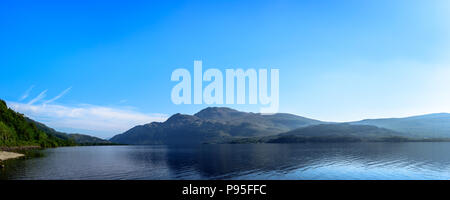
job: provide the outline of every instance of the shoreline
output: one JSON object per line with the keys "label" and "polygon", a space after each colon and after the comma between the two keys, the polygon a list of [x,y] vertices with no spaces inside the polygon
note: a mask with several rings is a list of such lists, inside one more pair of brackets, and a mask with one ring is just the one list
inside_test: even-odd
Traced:
{"label": "shoreline", "polygon": [[41,149],[41,147],[39,146],[0,146],[0,151],[14,152],[19,151],[24,151],[37,149]]}
{"label": "shoreline", "polygon": [[26,155],[18,153],[4,151],[0,151],[0,163],[7,160],[12,159],[23,157]]}
{"label": "shoreline", "polygon": [[36,149],[40,149],[42,147],[38,146],[17,146],[9,147],[1,146],[0,149],[0,168],[3,168],[4,166],[4,162],[8,160],[20,158],[26,156],[26,154],[21,151],[24,151]]}

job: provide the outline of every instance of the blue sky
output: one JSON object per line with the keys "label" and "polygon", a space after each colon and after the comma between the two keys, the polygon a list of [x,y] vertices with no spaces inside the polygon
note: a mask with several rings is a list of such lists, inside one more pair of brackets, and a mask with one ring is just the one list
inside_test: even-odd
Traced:
{"label": "blue sky", "polygon": [[[375,0],[244,1],[70,1],[24,1],[2,0],[0,4],[0,68],[2,75],[0,81],[0,97],[17,110],[62,131],[87,133],[103,137],[110,137],[137,124],[163,120],[168,116],[177,112],[193,114],[207,105],[174,105],[169,96],[175,83],[170,81],[171,72],[180,67],[193,70],[193,60],[203,60],[203,68],[276,68],[280,69],[280,112],[287,112],[327,121],[350,121],[368,118],[397,117],[438,112],[450,112],[450,3],[446,0]],[[231,107],[246,111],[258,112],[259,106],[240,105]]]}

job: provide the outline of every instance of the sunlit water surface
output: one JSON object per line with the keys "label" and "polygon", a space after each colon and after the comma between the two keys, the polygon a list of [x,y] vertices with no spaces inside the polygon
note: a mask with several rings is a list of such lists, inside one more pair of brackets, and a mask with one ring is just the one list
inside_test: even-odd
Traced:
{"label": "sunlit water surface", "polygon": [[378,179],[450,179],[450,143],[352,143],[340,144],[243,144],[221,145],[175,146],[112,146],[68,147],[42,150],[44,156],[36,158],[8,161],[6,168],[0,170],[0,179],[99,179],[103,180],[118,179],[134,180],[139,179],[153,180],[158,179],[249,179],[316,180],[367,179],[371,180]]}

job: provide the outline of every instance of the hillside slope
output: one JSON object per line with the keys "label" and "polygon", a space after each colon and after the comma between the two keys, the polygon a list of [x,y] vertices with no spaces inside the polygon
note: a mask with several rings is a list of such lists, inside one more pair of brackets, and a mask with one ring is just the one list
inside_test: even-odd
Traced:
{"label": "hillside slope", "polygon": [[64,140],[68,140],[72,141],[76,144],[82,145],[95,144],[111,144],[111,142],[110,141],[95,137],[87,135],[81,134],[70,134],[62,132],[57,131],[52,128],[51,128],[44,124],[25,117],[27,121],[28,121],[36,125],[37,128],[42,131],[49,135],[51,135]]}
{"label": "hillside slope", "polygon": [[28,121],[25,116],[12,110],[7,107],[6,103],[2,100],[0,100],[0,146],[30,146],[53,147],[74,145],[74,142],[56,137],[56,136],[47,134],[43,131],[37,128],[35,124]]}

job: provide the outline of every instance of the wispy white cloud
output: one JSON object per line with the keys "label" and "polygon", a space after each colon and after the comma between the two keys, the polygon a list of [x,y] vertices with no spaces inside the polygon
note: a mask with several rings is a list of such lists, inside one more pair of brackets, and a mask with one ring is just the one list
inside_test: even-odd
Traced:
{"label": "wispy white cloud", "polygon": [[135,126],[157,121],[163,121],[167,119],[167,115],[163,114],[146,114],[127,108],[118,108],[90,105],[80,105],[72,106],[52,104],[48,104],[34,105],[15,102],[8,102],[8,105],[14,110],[32,118],[58,130],[65,131],[71,130],[71,131],[90,134],[100,137],[107,138],[125,131]]}
{"label": "wispy white cloud", "polygon": [[45,98],[47,90],[45,90],[42,92],[36,97],[30,101],[29,100],[28,105],[31,105],[38,101],[43,100],[41,99]]}
{"label": "wispy white cloud", "polygon": [[70,87],[66,89],[65,90],[55,97],[51,99],[44,102],[44,104],[48,104],[53,102],[57,100],[63,96],[68,92],[70,91],[72,87]]}
{"label": "wispy white cloud", "polygon": [[33,85],[29,87],[20,98],[19,101],[22,101],[26,99],[26,97],[27,99],[30,93],[34,87],[34,85]]}

